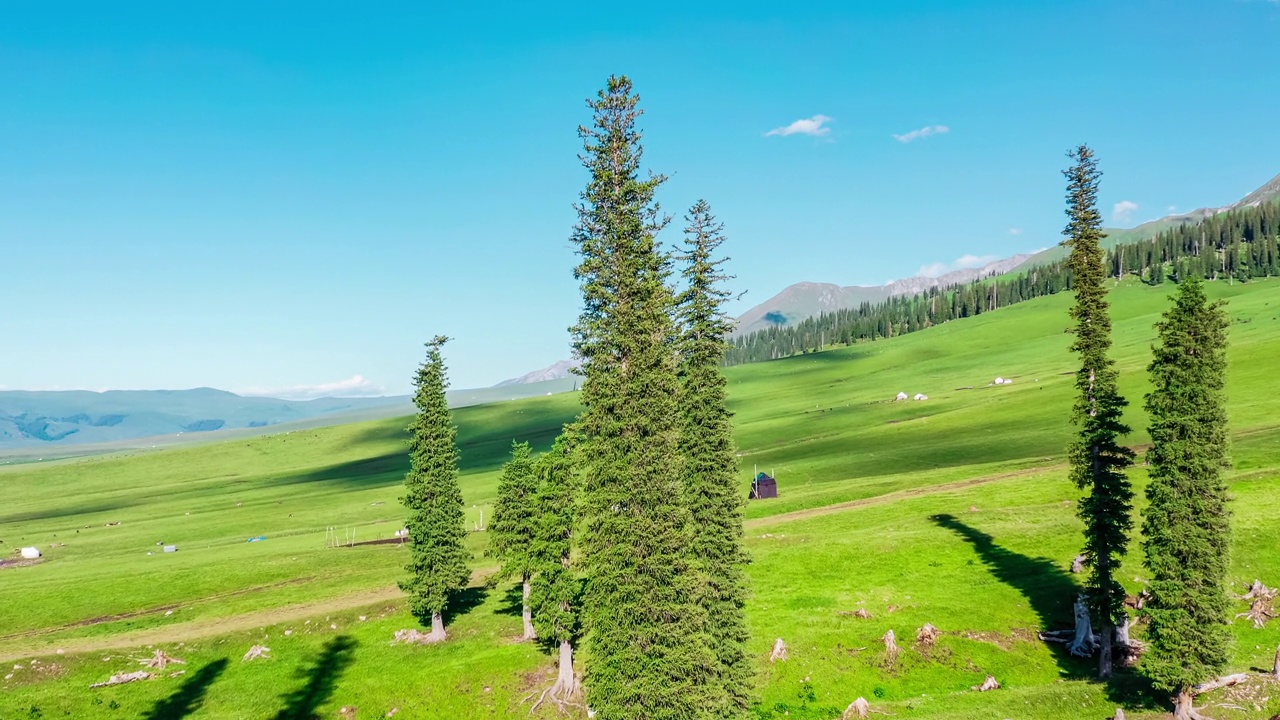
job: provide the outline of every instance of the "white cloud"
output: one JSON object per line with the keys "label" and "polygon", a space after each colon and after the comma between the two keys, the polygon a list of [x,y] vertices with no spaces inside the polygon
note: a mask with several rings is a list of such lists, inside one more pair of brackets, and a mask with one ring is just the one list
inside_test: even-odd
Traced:
{"label": "white cloud", "polygon": [[1020,228],[1010,228],[1007,233],[1015,236],[1023,234],[1023,230]]}
{"label": "white cloud", "polygon": [[902,143],[909,143],[917,139],[926,138],[930,136],[949,133],[949,127],[944,125],[933,125],[910,131],[904,134],[894,134],[892,137]]}
{"label": "white cloud", "polygon": [[833,118],[819,114],[807,119],[797,120],[786,126],[767,131],[766,136],[788,136],[798,134],[820,137],[829,134],[830,128],[826,127],[826,123],[831,122]]}
{"label": "white cloud", "polygon": [[1139,209],[1139,204],[1128,200],[1124,200],[1113,205],[1112,218],[1114,222],[1127,222],[1131,219],[1134,212]]}
{"label": "white cloud", "polygon": [[256,387],[240,390],[236,393],[245,396],[261,396],[292,400],[304,400],[328,397],[375,397],[385,395],[385,389],[358,375],[347,379],[313,385],[299,385],[276,387]]}
{"label": "white cloud", "polygon": [[949,263],[937,262],[921,266],[918,272],[918,276],[935,278],[956,270],[980,268],[1000,258],[992,255],[984,256],[977,256],[970,254],[966,254]]}

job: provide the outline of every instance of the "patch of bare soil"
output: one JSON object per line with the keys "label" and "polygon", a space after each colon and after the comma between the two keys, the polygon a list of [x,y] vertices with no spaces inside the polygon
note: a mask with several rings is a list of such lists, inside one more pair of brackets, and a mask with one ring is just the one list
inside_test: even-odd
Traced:
{"label": "patch of bare soil", "polygon": [[42,563],[45,559],[41,557],[32,559],[19,558],[13,559],[0,559],[0,570],[23,567],[27,567]]}

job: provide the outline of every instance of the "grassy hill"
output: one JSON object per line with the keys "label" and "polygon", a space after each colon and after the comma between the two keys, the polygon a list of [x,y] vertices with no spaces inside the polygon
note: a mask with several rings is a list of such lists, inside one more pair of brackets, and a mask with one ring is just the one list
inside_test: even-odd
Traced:
{"label": "grassy hill", "polygon": [[[749,505],[747,527],[753,597],[748,609],[761,718],[835,718],[858,695],[898,718],[1104,718],[1123,705],[1129,718],[1158,718],[1160,709],[1128,672],[1108,687],[1088,681],[1091,666],[1037,640],[1035,629],[1068,626],[1076,579],[1067,569],[1081,541],[1064,459],[1072,380],[1064,293],[881,342],[729,369],[745,491],[755,465],[779,478],[780,498]],[[402,418],[144,453],[132,452],[0,470],[0,551],[36,544],[47,553],[39,565],[0,568],[0,659],[7,668],[0,683],[0,717],[243,718],[337,717],[341,707],[358,707],[359,718],[482,718],[527,716],[526,695],[550,682],[553,658],[537,644],[521,643],[518,598],[509,587],[469,589],[441,647],[391,646],[393,631],[413,625],[395,586],[406,553],[395,545],[326,548],[326,530],[361,541],[390,537],[404,515],[397,503],[406,466]],[[1243,284],[1210,283],[1211,295],[1228,299],[1232,319],[1228,394],[1235,466],[1230,474],[1234,519],[1231,583],[1280,582],[1280,405],[1273,360],[1280,355],[1280,279]],[[477,524],[496,494],[497,471],[514,437],[544,449],[576,408],[573,394],[458,409],[468,525]],[[1171,288],[1126,283],[1112,292],[1117,354],[1130,424],[1139,429],[1152,328]],[[1213,717],[1244,720],[1280,712],[1280,688],[1251,685],[1210,698]],[[1261,630],[1237,622],[1232,668],[1269,667],[1280,639],[1280,620]],[[186,660],[185,675],[93,690],[87,685],[131,669],[156,647]],[[944,633],[932,649],[913,645],[915,630],[928,621]],[[891,667],[878,638],[892,628],[905,650]],[[489,571],[483,532],[472,533],[477,581]],[[779,636],[791,646],[789,661],[770,664],[767,650]],[[1122,574],[1133,592],[1144,573],[1135,554]],[[1004,685],[998,692],[971,692],[989,672]],[[240,661],[254,643],[272,648],[267,659]],[[928,394],[927,402],[892,402],[897,392]],[[1012,386],[988,386],[996,375],[1015,379]],[[156,543],[177,543],[178,553],[163,554]],[[1136,447],[1147,441],[1141,430],[1127,440]]]}

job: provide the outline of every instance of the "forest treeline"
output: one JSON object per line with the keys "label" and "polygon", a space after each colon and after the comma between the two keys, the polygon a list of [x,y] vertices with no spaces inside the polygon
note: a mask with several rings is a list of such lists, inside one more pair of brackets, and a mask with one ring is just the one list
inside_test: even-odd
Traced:
{"label": "forest treeline", "polygon": [[[1023,301],[1072,289],[1072,274],[1065,259],[1038,266],[1011,277],[987,278],[956,286],[934,288],[929,291],[821,314],[792,325],[768,328],[735,338],[723,362],[728,366],[764,361],[815,351],[833,345],[845,345],[901,335],[960,318],[970,317]],[[1254,278],[1280,275],[1280,202],[1268,202],[1256,207],[1244,207],[1169,229],[1147,240],[1119,245],[1107,252],[1106,263],[1113,277],[1135,276],[1152,285],[1191,277],[1208,280],[1225,279],[1242,282]]]}

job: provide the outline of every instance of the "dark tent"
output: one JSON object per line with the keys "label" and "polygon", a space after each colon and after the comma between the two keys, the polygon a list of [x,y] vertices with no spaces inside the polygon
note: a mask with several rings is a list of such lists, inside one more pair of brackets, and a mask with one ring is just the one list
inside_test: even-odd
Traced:
{"label": "dark tent", "polygon": [[778,498],[776,479],[763,472],[759,472],[753,482],[751,490],[749,495],[749,499],[759,499]]}

